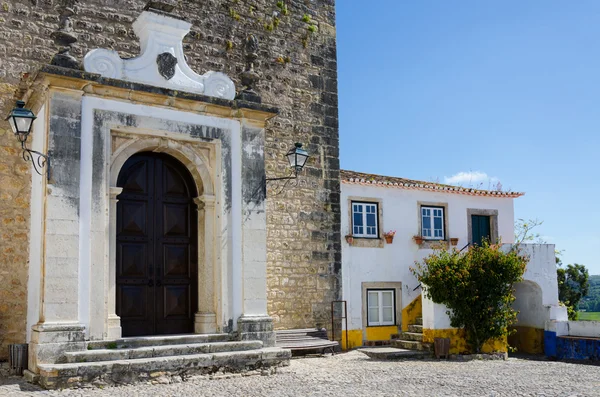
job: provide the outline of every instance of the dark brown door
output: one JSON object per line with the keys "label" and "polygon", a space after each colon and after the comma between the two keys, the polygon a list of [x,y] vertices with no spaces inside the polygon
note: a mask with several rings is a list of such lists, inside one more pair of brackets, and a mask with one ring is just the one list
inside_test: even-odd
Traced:
{"label": "dark brown door", "polygon": [[193,332],[193,317],[197,307],[197,213],[193,198],[197,196],[192,178],[186,168],[174,158],[166,155],[151,153],[141,153],[133,156],[125,163],[119,175],[117,185],[124,189],[118,197],[117,211],[116,271],[117,301],[116,313],[121,317],[122,336],[132,336],[189,333]]}

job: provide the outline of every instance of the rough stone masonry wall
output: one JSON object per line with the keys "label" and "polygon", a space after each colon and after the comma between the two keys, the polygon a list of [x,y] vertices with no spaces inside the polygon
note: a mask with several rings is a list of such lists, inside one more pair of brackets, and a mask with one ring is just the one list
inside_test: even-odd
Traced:
{"label": "rough stone masonry wall", "polygon": [[[285,0],[288,15],[284,15],[276,0],[182,0],[176,11],[194,25],[186,40],[185,51],[190,65],[199,73],[211,70],[222,71],[234,79],[239,88],[239,75],[243,68],[243,40],[247,33],[254,33],[259,39],[261,51],[257,71],[263,76],[257,89],[266,104],[277,105],[282,111],[270,124],[266,136],[266,168],[268,177],[280,177],[288,172],[283,154],[296,142],[303,142],[312,156],[297,186],[269,185],[267,209],[268,229],[268,284],[269,310],[278,328],[325,326],[329,323],[330,301],[341,297],[341,273],[339,156],[336,41],[334,0]],[[1,224],[0,275],[0,359],[6,358],[6,344],[25,341],[25,333],[30,177],[29,167],[23,160],[7,123],[0,122],[0,220]],[[48,62],[56,51],[50,36],[58,24],[57,0],[3,0],[0,7],[0,114],[5,115],[14,106],[13,95],[24,72],[34,72],[40,64]],[[136,56],[139,50],[131,25],[144,6],[146,0],[84,0],[79,2],[79,12],[73,19],[79,42],[73,52],[80,59],[89,50],[95,48],[113,48],[123,57]],[[279,12],[278,21],[272,15]]]}

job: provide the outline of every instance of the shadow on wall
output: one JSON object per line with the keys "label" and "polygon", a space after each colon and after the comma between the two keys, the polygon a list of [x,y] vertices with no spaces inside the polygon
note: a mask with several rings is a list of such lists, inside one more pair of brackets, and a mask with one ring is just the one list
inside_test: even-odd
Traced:
{"label": "shadow on wall", "polygon": [[544,330],[547,311],[543,304],[542,297],[542,288],[536,283],[532,281],[524,281],[515,285],[515,300],[512,308],[518,312],[517,319],[517,323],[512,327],[516,332],[509,336],[508,341],[510,347],[516,348],[516,352],[534,354],[544,354]]}

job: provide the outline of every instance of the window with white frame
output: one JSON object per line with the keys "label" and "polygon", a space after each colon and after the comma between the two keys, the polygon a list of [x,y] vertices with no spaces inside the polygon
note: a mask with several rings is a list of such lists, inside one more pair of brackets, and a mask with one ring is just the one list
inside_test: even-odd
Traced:
{"label": "window with white frame", "polygon": [[421,234],[424,239],[439,240],[445,240],[444,225],[444,207],[439,207],[421,206],[421,224],[422,230]]}
{"label": "window with white frame", "polygon": [[355,237],[378,238],[378,203],[358,202],[352,201],[352,235]]}
{"label": "window with white frame", "polygon": [[368,315],[367,313],[368,326],[372,326],[395,325],[395,290],[367,290],[367,297]]}

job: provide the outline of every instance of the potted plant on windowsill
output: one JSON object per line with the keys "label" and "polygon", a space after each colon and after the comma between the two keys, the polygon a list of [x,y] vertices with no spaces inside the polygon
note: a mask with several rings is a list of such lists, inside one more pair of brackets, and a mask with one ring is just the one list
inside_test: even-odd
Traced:
{"label": "potted plant on windowsill", "polygon": [[352,245],[353,241],[353,235],[351,234],[349,234],[345,236],[345,238],[348,244],[351,245]]}
{"label": "potted plant on windowsill", "polygon": [[458,244],[459,238],[450,238],[450,243],[451,241],[452,246],[456,246]]}
{"label": "potted plant on windowsill", "polygon": [[420,235],[415,235],[414,234],[413,239],[418,246],[422,245],[424,241],[423,237]]}
{"label": "potted plant on windowsill", "polygon": [[397,231],[389,231],[385,233],[384,232],[384,237],[386,241],[387,244],[392,244],[394,236],[395,236],[396,232]]}

